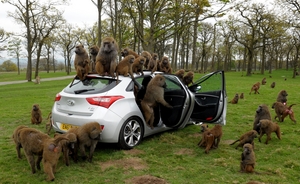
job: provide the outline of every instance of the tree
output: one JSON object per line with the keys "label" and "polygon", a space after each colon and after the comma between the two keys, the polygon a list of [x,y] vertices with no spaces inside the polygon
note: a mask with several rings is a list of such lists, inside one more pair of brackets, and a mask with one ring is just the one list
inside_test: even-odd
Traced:
{"label": "tree", "polygon": [[[10,37],[11,33],[5,32],[6,31],[2,28],[0,28],[0,43],[3,43],[4,42]],[[0,45],[0,51],[6,50],[5,49],[5,47],[1,47]]]}
{"label": "tree", "polygon": [[13,37],[12,37],[8,43],[8,48],[7,46],[8,54],[11,56],[15,56],[17,60],[18,75],[20,75],[20,59],[22,50],[21,39]]}
{"label": "tree", "polygon": [[6,60],[8,61],[4,61],[1,66],[0,68],[3,68],[1,69],[8,72],[13,71],[17,71],[17,65],[10,60]]}

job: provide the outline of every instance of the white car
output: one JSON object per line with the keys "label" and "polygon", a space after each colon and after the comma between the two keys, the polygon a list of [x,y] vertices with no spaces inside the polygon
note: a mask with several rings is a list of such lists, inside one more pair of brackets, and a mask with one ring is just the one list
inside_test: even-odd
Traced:
{"label": "white car", "polygon": [[[117,143],[123,149],[131,149],[140,143],[144,137],[157,133],[173,129],[178,129],[183,128],[188,124],[192,122],[199,122],[226,125],[227,96],[225,86],[225,77],[223,71],[218,71],[207,74],[199,79],[190,86],[185,86],[177,76],[170,74],[166,74],[159,72],[152,73],[149,71],[144,71],[144,75],[134,75],[135,81],[129,77],[119,76],[119,81],[115,78],[93,74],[88,75],[85,81],[81,81],[76,78],[72,85],[68,85],[60,92],[56,96],[52,112],[53,127],[55,131],[63,133],[72,127],[76,126],[80,126],[88,122],[97,121],[103,129],[100,142],[109,143]],[[141,99],[144,95],[147,84],[157,74],[163,75],[166,79],[166,86],[164,94],[165,100],[174,107],[172,109],[159,105],[154,109],[155,115],[154,128],[152,129],[146,124],[138,102],[136,100],[134,92],[135,85],[139,90],[136,95]]]}

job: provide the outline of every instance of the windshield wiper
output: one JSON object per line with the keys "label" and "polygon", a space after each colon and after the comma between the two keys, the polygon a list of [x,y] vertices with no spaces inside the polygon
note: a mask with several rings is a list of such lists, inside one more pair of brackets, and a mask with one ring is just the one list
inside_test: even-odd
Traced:
{"label": "windshield wiper", "polygon": [[76,94],[78,94],[83,93],[88,91],[92,91],[96,89],[83,89],[81,90],[77,90],[73,92]]}

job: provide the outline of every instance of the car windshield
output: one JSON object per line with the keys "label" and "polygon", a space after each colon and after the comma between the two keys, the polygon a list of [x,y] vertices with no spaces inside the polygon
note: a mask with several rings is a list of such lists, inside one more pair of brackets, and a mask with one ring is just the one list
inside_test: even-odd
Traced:
{"label": "car windshield", "polygon": [[116,82],[116,80],[111,78],[87,78],[83,81],[78,80],[80,79],[75,79],[73,82],[73,84],[69,84],[64,90],[64,92],[74,94],[82,94],[80,93],[89,94],[93,94],[105,92],[113,88],[117,85]]}

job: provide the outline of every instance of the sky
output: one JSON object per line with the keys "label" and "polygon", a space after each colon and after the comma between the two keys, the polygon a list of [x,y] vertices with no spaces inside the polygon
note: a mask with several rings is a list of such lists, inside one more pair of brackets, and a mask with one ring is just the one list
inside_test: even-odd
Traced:
{"label": "sky", "polygon": [[[68,5],[60,6],[60,9],[64,10],[64,12],[63,16],[67,21],[67,22],[80,27],[84,27],[85,25],[90,26],[94,24],[98,19],[98,15],[96,6],[90,1],[92,0],[70,0]],[[17,24],[13,18],[7,16],[8,12],[14,12],[15,8],[15,7],[7,3],[3,4],[4,3],[0,3],[0,28],[3,28],[5,31],[10,32],[18,32],[18,30],[24,27],[23,24]]]}

